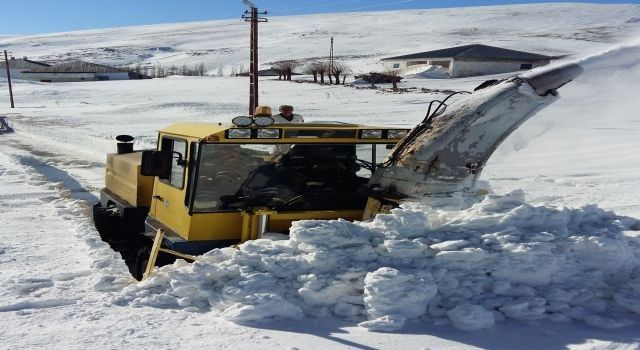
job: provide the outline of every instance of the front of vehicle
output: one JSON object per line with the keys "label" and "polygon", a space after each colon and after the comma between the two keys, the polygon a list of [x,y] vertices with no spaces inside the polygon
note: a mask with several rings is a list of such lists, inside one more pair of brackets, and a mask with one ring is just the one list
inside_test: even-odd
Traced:
{"label": "front of vehicle", "polygon": [[159,138],[159,152],[172,152],[171,168],[164,178],[156,177],[151,208],[146,223],[148,236],[160,227],[164,229],[169,248],[191,254],[198,254],[216,247],[221,247],[257,238],[265,231],[287,233],[292,221],[306,219],[361,219],[368,200],[368,182],[376,168],[387,156],[391,148],[407,133],[408,129],[380,128],[349,124],[334,123],[330,124],[287,124],[263,126],[252,125],[238,126],[175,124],[161,131]]}

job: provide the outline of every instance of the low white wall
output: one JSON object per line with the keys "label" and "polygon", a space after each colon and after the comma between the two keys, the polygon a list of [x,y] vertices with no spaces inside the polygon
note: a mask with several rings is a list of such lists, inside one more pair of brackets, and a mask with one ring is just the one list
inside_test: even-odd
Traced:
{"label": "low white wall", "polygon": [[[22,71],[27,70],[25,69],[14,69],[10,68],[10,74],[12,79],[19,79],[20,75]],[[6,78],[7,76],[5,67],[1,67],[0,70],[0,77]]]}
{"label": "low white wall", "polygon": [[454,60],[451,65],[450,70],[450,77],[461,77],[486,75],[510,72],[521,71],[521,64],[532,64],[532,68],[542,66],[548,64],[549,60],[535,62],[517,61],[474,61]]}
{"label": "low white wall", "polygon": [[108,80],[128,80],[129,78],[128,72],[100,73],[49,73],[44,72],[40,73],[27,73],[21,74],[20,78],[26,80],[60,82],[74,82],[85,81]]}
{"label": "low white wall", "polygon": [[21,79],[28,80],[39,81],[62,82],[95,81],[94,73],[52,73],[42,72],[40,73],[25,73],[21,75]]}
{"label": "low white wall", "polygon": [[[403,71],[407,68],[407,62],[405,61],[384,61],[383,64],[384,66],[384,70],[398,70],[402,72]],[[394,67],[397,63],[398,67]]]}

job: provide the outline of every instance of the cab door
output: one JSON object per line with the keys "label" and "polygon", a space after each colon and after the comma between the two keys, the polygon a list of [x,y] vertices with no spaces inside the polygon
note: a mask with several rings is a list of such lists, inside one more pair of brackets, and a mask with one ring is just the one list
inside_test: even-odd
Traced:
{"label": "cab door", "polygon": [[160,150],[172,152],[171,171],[168,179],[156,179],[151,208],[151,216],[164,225],[170,228],[186,239],[190,223],[188,210],[185,204],[185,200],[187,172],[187,140],[176,137],[168,136],[162,136],[160,143]]}

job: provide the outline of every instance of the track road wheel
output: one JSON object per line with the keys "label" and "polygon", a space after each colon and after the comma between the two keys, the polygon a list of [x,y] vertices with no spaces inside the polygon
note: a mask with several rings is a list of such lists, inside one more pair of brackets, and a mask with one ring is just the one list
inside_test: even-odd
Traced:
{"label": "track road wheel", "polygon": [[130,272],[134,278],[138,280],[142,280],[144,273],[146,270],[150,255],[151,249],[149,246],[143,246],[138,249],[134,264],[128,265]]}
{"label": "track road wheel", "polygon": [[[151,252],[151,245],[146,245],[139,248],[136,255],[135,262],[132,264],[127,264],[132,275],[132,276],[138,280],[142,280],[144,273],[146,270]],[[158,252],[158,255],[156,259],[155,267],[159,267],[171,264],[175,262],[176,258],[175,256],[162,252]]]}

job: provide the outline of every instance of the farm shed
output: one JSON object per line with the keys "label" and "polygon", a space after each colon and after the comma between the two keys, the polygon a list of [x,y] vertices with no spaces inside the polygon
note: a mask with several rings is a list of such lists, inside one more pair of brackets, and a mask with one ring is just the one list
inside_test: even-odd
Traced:
{"label": "farm shed", "polygon": [[474,44],[399,56],[381,59],[386,70],[398,70],[400,74],[415,70],[419,66],[440,66],[448,69],[449,78],[475,76],[511,72],[521,70],[527,70],[548,64],[555,57],[479,44]]}
{"label": "farm shed", "polygon": [[44,67],[22,72],[21,79],[45,82],[66,82],[89,81],[124,80],[130,79],[130,72],[122,69],[81,61],[73,61],[46,67]]}
{"label": "farm shed", "polygon": [[[29,60],[26,56],[21,59],[17,59],[12,57],[9,60],[9,64],[10,74],[13,79],[16,79],[20,78],[20,74],[25,71],[29,70],[43,68],[51,66],[45,63]],[[6,70],[6,62],[3,60],[0,64],[0,77],[5,78],[7,77]]]}

